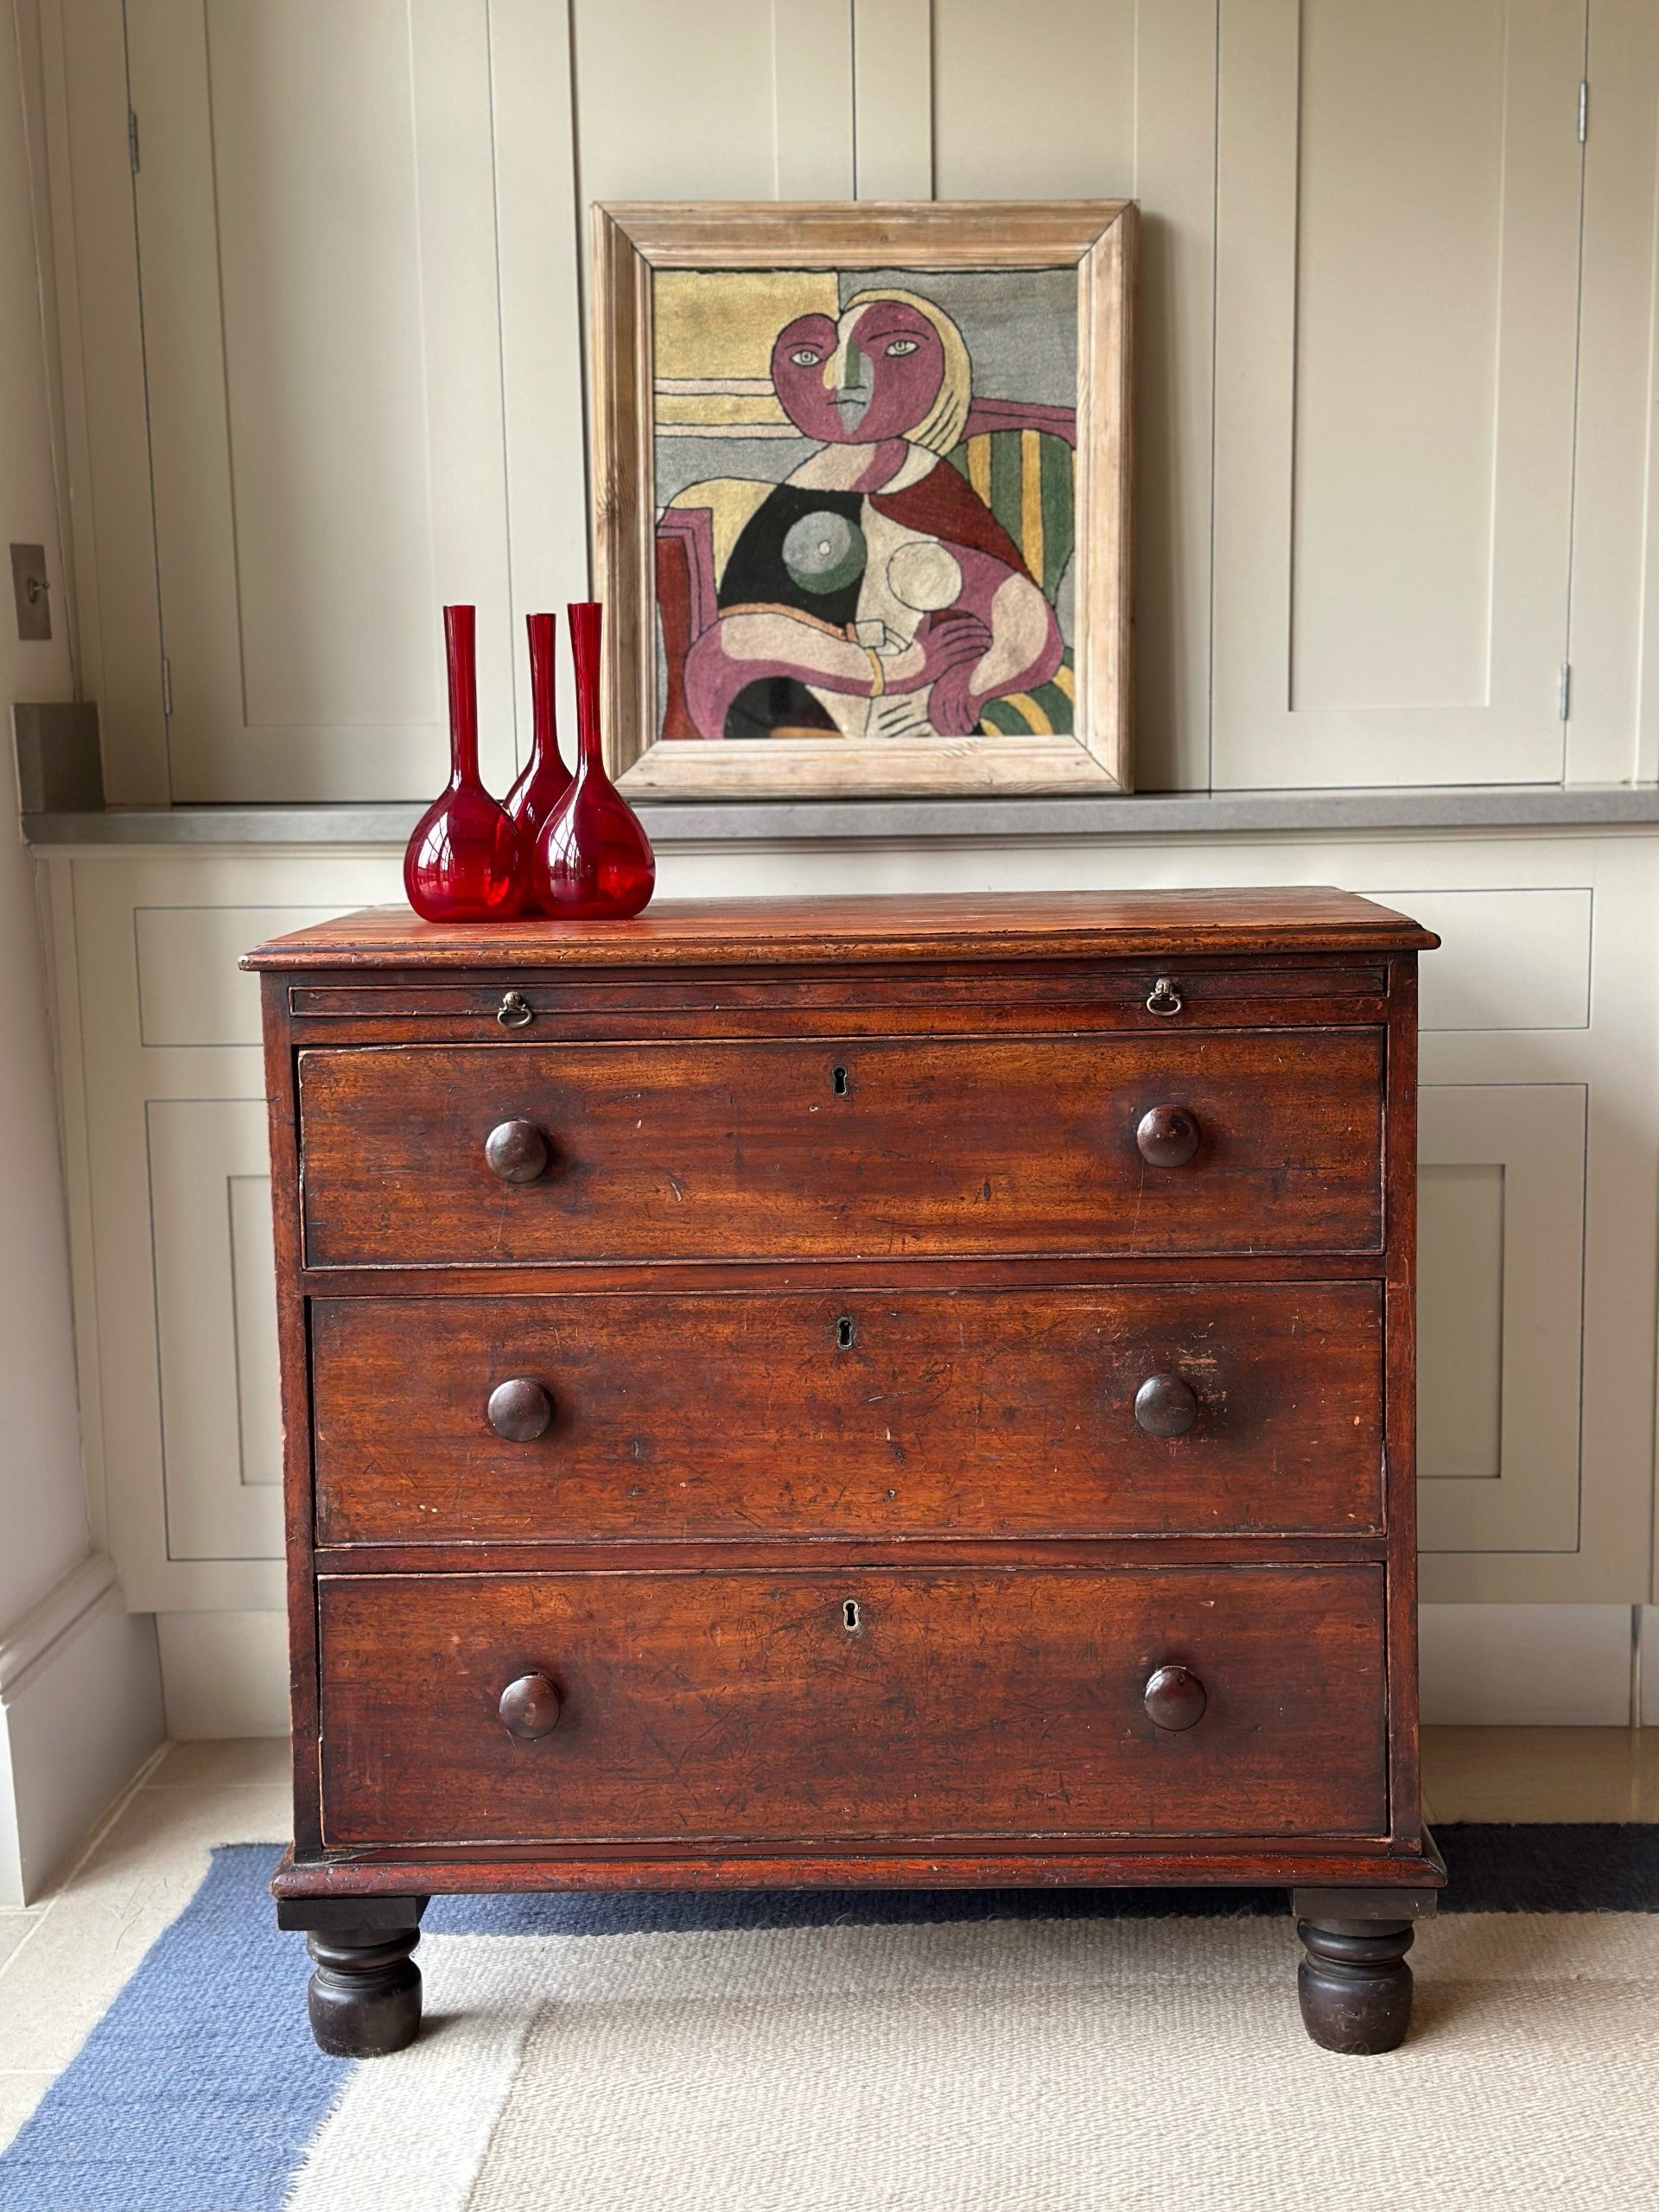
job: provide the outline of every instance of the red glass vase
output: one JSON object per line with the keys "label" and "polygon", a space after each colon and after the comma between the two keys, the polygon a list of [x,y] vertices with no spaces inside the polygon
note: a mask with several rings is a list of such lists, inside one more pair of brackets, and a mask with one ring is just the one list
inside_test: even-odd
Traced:
{"label": "red glass vase", "polygon": [[652,895],[655,880],[654,855],[641,823],[604,771],[601,751],[599,702],[602,608],[598,603],[572,603],[567,609],[575,671],[578,728],[578,764],[572,785],[546,821],[535,849],[534,890],[545,912],[562,918],[621,918],[640,912]]}
{"label": "red glass vase", "polygon": [[485,790],[478,772],[475,609],[469,605],[444,607],[453,772],[447,787],[420,819],[406,849],[403,877],[409,902],[421,918],[432,922],[474,922],[510,918],[521,910],[529,883],[529,855],[506,812]]}
{"label": "red glass vase", "polygon": [[[546,820],[573,783],[572,771],[561,756],[556,734],[555,697],[555,616],[550,613],[534,613],[526,617],[531,673],[532,744],[529,762],[503,803],[526,855],[533,855],[537,837]],[[535,904],[533,885],[526,887],[526,906]]]}

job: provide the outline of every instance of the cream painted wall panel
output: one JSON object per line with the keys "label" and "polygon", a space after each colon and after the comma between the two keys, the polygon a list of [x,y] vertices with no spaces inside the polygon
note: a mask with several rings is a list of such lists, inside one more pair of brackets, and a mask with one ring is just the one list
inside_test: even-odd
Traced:
{"label": "cream painted wall panel", "polygon": [[1568,781],[1621,781],[1659,776],[1659,566],[1649,557],[1659,499],[1652,447],[1659,198],[1659,13],[1648,0],[1590,0],[1587,65],[1589,126],[1586,149],[1582,302],[1576,440],[1570,658],[1573,672],[1566,766]]}
{"label": "cream painted wall panel", "polygon": [[481,747],[486,774],[510,779],[513,765],[506,508],[487,12],[482,0],[363,0],[343,10],[318,0],[251,10],[229,0],[151,0],[128,13],[128,54],[143,157],[135,183],[162,622],[171,681],[170,785],[177,800],[429,796],[445,759],[437,607],[448,598],[480,605]]}
{"label": "cream painted wall panel", "polygon": [[1505,136],[1504,9],[1491,4],[1388,12],[1318,0],[1302,11],[1291,596],[1291,710],[1465,708],[1483,702],[1486,686],[1503,247]]}
{"label": "cream painted wall panel", "polygon": [[[934,154],[934,28],[931,0],[854,0],[855,69],[855,194],[861,200],[913,200],[950,196],[936,188]],[[968,198],[1001,196],[982,175],[981,184]]]}
{"label": "cream painted wall panel", "polygon": [[[1412,888],[1376,892],[1383,904],[1396,904],[1442,937],[1441,948],[1420,963],[1420,1027],[1426,1032],[1586,1028],[1589,1023],[1594,895],[1591,887],[1455,890]],[[1516,874],[1526,874],[1526,847],[1517,855]]]}
{"label": "cream painted wall panel", "polygon": [[156,1621],[168,1734],[181,1741],[248,1736],[286,1738],[289,1729],[287,1622],[281,1611],[198,1611],[159,1613]]}
{"label": "cream painted wall panel", "polygon": [[1419,1411],[1420,1542],[1426,1552],[1575,1550],[1578,1540],[1584,1278],[1586,1092],[1580,1084],[1427,1086],[1420,1093],[1420,1158],[1427,1170],[1421,1200]]}
{"label": "cream painted wall panel", "polygon": [[[1423,1607],[1420,1622],[1420,1667],[1422,1686],[1422,1719],[1426,1725],[1624,1726],[1630,1722],[1630,1615],[1627,1607],[1591,1605],[1432,1605]],[[1633,1801],[1630,1816],[1638,1818],[1642,1808]]]}
{"label": "cream painted wall panel", "polygon": [[[154,1100],[145,1115],[155,1254],[167,1553],[175,1561],[279,1559],[283,1541],[274,1286],[265,1108],[260,1096],[248,1100]],[[266,1224],[263,1237],[255,1222],[255,1204]]]}
{"label": "cream painted wall panel", "polygon": [[1135,781],[1137,789],[1205,788],[1210,781],[1209,666],[1217,14],[1215,0],[1033,0],[1014,10],[988,0],[936,0],[934,10],[934,178],[938,196],[1135,197],[1141,213],[1136,334]]}
{"label": "cream painted wall panel", "polygon": [[162,687],[162,647],[128,124],[129,92],[122,0],[42,0],[41,46],[49,138],[52,263],[60,327],[81,685],[99,704],[105,793],[111,804],[166,804],[170,797]]}
{"label": "cream painted wall panel", "polygon": [[1576,136],[1585,12],[1555,0],[1478,0],[1450,12],[1425,0],[1356,6],[1351,0],[1276,0],[1222,24],[1217,168],[1215,671],[1215,783],[1221,787],[1559,779],[1564,757],[1558,690],[1567,639],[1582,150]]}
{"label": "cream painted wall panel", "polygon": [[258,978],[237,968],[240,955],[255,943],[329,918],[333,909],[300,906],[199,906],[138,907],[133,916],[141,1043],[145,1046],[260,1046],[261,1021]]}
{"label": "cream painted wall panel", "polygon": [[[1418,1218],[1418,1462],[1420,1478],[1499,1478],[1502,1469],[1505,1168],[1500,1164],[1447,1164],[1433,1158],[1434,1146],[1427,1138],[1420,1154]],[[1573,1401],[1576,1408],[1577,1371],[1573,1376]]]}
{"label": "cream painted wall panel", "polygon": [[[328,728],[336,743],[351,729],[429,719],[434,677],[430,620],[432,510],[424,448],[421,264],[413,117],[407,92],[410,17],[401,4],[253,10],[208,3],[206,50],[213,167],[204,212],[214,214],[232,467],[244,712],[256,730]],[[175,715],[188,712],[189,669],[180,664]],[[138,201],[147,218],[150,190],[141,173]],[[145,268],[147,304],[162,289]]]}
{"label": "cream painted wall panel", "polygon": [[774,193],[779,199],[842,199],[854,197],[854,0],[773,0],[774,138]]}
{"label": "cream painted wall panel", "polygon": [[[777,194],[779,150],[772,0],[723,0],[718,10],[662,5],[660,0],[572,0],[580,188],[582,203],[640,199],[770,199]],[[799,29],[792,10],[778,16],[779,34],[786,39]],[[785,71],[796,95],[790,115],[798,117],[798,83]],[[826,89],[826,111],[838,92],[833,78]]]}

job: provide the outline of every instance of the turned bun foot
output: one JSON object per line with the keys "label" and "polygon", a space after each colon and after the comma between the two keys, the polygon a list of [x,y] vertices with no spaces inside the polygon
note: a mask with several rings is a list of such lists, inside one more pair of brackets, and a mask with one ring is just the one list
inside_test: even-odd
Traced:
{"label": "turned bun foot", "polygon": [[1410,2022],[1414,1980],[1404,1955],[1414,1938],[1412,1921],[1301,1920],[1297,1925],[1306,1954],[1298,1970],[1299,1995],[1302,2018],[1312,2040],[1327,2050],[1349,2055],[1375,2055],[1395,2050],[1404,2041]]}
{"label": "turned bun foot", "polygon": [[385,2055],[409,2046],[418,2034],[422,2009],[422,1977],[410,1955],[419,1939],[418,1928],[396,1930],[314,1932],[308,1936],[308,1948],[315,1966],[307,1993],[310,2024],[318,2047],[328,2055],[359,2058]]}
{"label": "turned bun foot", "polygon": [[386,2055],[411,2044],[420,2030],[423,1980],[410,1956],[419,1941],[419,1923],[428,1900],[424,1897],[278,1897],[278,1927],[307,1933],[308,1952],[315,1966],[307,1992],[309,2021],[317,2046],[327,2055],[357,2058]]}

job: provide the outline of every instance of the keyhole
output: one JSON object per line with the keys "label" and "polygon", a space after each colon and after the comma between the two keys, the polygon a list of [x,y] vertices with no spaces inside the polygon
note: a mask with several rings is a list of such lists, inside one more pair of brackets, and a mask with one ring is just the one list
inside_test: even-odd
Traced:
{"label": "keyhole", "polygon": [[851,1315],[842,1315],[836,1323],[836,1339],[838,1349],[847,1349],[852,1346],[854,1340],[854,1322]]}
{"label": "keyhole", "polygon": [[849,1599],[843,1603],[842,1612],[843,1626],[848,1632],[858,1632],[861,1627],[860,1608],[857,1600]]}
{"label": "keyhole", "polygon": [[832,1070],[832,1091],[835,1096],[843,1096],[849,1094],[849,1071],[845,1065],[837,1065]]}

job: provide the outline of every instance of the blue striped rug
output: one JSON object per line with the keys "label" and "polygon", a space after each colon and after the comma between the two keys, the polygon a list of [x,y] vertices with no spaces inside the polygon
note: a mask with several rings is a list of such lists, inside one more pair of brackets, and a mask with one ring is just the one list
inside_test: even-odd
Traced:
{"label": "blue striped rug", "polygon": [[[1002,1950],[986,1954],[990,1982],[1003,1988],[1020,1942],[1046,1961],[1110,1962],[1114,1946],[1174,1945],[1176,1929],[1112,1931],[1109,1923],[1279,1920],[1281,1927],[1237,1930],[1284,2024],[1283,2063],[1336,2069],[1344,2088],[1369,2079],[1301,2043],[1291,1986],[1294,1947],[1282,1891],[798,1892],[434,1899],[420,1955],[429,1988],[423,2077],[400,2058],[358,2065],[318,2055],[305,2025],[303,1939],[277,1933],[266,1887],[277,1847],[221,1847],[192,1902],[157,1941],[0,2162],[0,2212],[450,2212],[557,2200],[561,2212],[637,2202],[652,2212],[707,2202],[781,2212],[820,2200],[804,2183],[785,2196],[721,2198],[713,2180],[651,2198],[633,2145],[609,2194],[601,2127],[568,2174],[555,2164],[522,2200],[499,2172],[501,2131],[535,2126],[535,2099],[514,2119],[510,2090],[535,2056],[536,1978],[546,1963],[548,2001],[588,1987],[582,1960],[604,1958],[605,1988],[592,1987],[599,2032],[637,1989],[642,2006],[690,2001],[712,2033],[722,2002],[740,2009],[798,1970],[815,1993],[838,1976],[895,2001],[949,1955],[971,1980],[977,1935],[950,1933],[962,1923],[995,1923]],[[1466,1825],[1438,1831],[1452,1876],[1445,1910],[1462,1914],[1651,1915],[1659,1911],[1659,1827]],[[661,2054],[645,2064],[638,2125],[684,2126],[651,2101]],[[822,2201],[911,2205],[912,2196],[841,2195],[846,2176]],[[1067,2203],[1061,2195],[985,2196],[984,2205]],[[673,1953],[678,1983],[654,1980],[652,1961]],[[1196,1963],[1221,1931],[1196,1931],[1188,1956]],[[563,2122],[548,2110],[544,2133],[556,2145]],[[441,2099],[429,2140],[420,2120]],[[1198,1993],[1225,2012],[1222,1986]],[[956,2189],[938,2204],[978,2203]],[[562,2094],[563,2060],[545,2076]]]}

